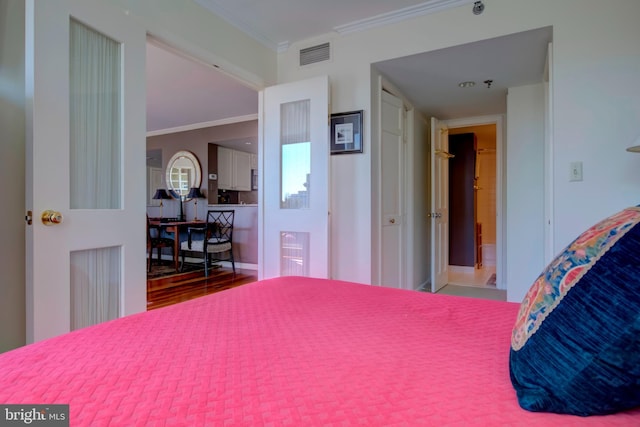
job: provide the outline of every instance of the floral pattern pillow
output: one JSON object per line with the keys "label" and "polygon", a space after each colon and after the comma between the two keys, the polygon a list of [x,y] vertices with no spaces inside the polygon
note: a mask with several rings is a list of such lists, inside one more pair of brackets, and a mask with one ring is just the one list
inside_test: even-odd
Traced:
{"label": "floral pattern pillow", "polygon": [[547,267],[534,283],[523,300],[512,336],[512,348],[516,350],[522,348],[530,336],[535,333],[549,313],[559,304],[570,289],[579,282],[582,277],[600,257],[624,235],[626,231],[640,222],[640,208],[629,208],[600,222],[586,231],[575,240],[558,256]]}
{"label": "floral pattern pillow", "polygon": [[583,415],[607,414],[640,406],[640,227],[636,227],[640,221],[640,207],[631,207],[600,222],[583,233],[552,261],[532,285],[523,301],[512,333],[510,355],[510,374],[520,405],[527,410]]}

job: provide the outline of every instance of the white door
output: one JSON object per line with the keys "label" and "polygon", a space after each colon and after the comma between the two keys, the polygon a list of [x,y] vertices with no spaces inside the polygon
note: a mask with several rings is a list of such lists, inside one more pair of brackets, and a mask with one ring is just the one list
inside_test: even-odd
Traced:
{"label": "white door", "polygon": [[448,151],[448,129],[442,122],[435,118],[431,118],[431,211],[430,217],[431,221],[431,291],[436,292],[447,284],[448,278],[448,259],[449,255],[448,238],[448,191],[449,172],[448,168],[450,155]]}
{"label": "white door", "polygon": [[27,341],[34,342],[82,327],[146,309],[145,244],[145,31],[136,27],[125,13],[104,1],[92,0],[27,0],[26,69],[27,130],[26,209],[32,212],[33,220],[26,233]]}
{"label": "white door", "polygon": [[324,76],[303,81],[269,87],[260,93],[261,142],[259,146],[259,168],[263,182],[259,185],[261,213],[260,228],[262,237],[259,241],[259,279],[291,275],[329,278],[329,125],[329,86],[328,77]]}
{"label": "white door", "polygon": [[404,122],[405,118],[403,103],[401,99],[383,90],[381,104],[381,132],[382,136],[381,157],[381,206],[382,210],[381,221],[382,258],[381,263],[381,284],[384,286],[405,288],[405,273],[406,269],[404,263],[405,258],[404,219],[404,151]]}

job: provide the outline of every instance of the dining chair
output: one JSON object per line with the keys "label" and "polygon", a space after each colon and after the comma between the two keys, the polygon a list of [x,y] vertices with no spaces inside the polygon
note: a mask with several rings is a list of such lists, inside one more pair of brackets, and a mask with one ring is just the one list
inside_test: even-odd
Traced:
{"label": "dining chair", "polygon": [[213,262],[222,261],[230,261],[234,275],[235,273],[235,266],[232,243],[234,220],[234,210],[208,210],[205,227],[188,227],[187,232],[187,240],[182,242],[180,246],[181,258],[181,269],[183,268],[187,253],[202,256],[204,264],[205,277],[207,277],[209,268]]}
{"label": "dining chair", "polygon": [[172,258],[173,260],[174,243],[175,243],[174,239],[166,237],[162,237],[161,233],[161,229],[158,225],[153,225],[147,214],[147,241],[148,263],[148,272],[151,272],[153,255],[153,250],[157,248],[157,254],[158,262],[161,262],[161,249],[167,247],[171,248],[172,254]]}

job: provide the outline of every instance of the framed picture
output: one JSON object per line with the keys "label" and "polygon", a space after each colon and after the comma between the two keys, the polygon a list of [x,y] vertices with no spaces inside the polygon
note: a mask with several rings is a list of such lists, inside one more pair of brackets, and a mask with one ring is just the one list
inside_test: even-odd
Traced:
{"label": "framed picture", "polygon": [[332,114],[330,124],[331,145],[330,150],[331,154],[363,153],[363,110],[350,112]]}

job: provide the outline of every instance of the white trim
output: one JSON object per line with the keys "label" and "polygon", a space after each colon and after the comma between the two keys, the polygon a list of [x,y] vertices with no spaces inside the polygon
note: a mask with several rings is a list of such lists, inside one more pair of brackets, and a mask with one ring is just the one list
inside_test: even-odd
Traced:
{"label": "white trim", "polygon": [[545,66],[545,100],[546,106],[545,129],[544,164],[544,192],[545,218],[544,225],[545,229],[544,256],[544,260],[545,264],[550,262],[556,254],[555,248],[554,231],[554,152],[553,129],[553,118],[554,114],[553,107],[553,43],[549,42],[547,52],[547,58]]}
{"label": "white trim", "polygon": [[403,121],[403,160],[404,172],[402,178],[404,181],[403,185],[404,193],[403,201],[404,201],[402,237],[404,241],[403,265],[401,267],[407,272],[402,275],[402,289],[413,289],[415,278],[414,263],[415,258],[414,247],[414,235],[413,231],[415,220],[415,202],[414,198],[415,190],[414,180],[415,168],[412,160],[415,148],[414,125],[414,111],[412,107],[405,98],[401,98],[403,101],[404,114]]}
{"label": "white trim", "polygon": [[276,49],[277,53],[282,53],[286,51],[289,47],[291,43],[288,41],[278,42]]}
{"label": "white trim", "polygon": [[399,22],[416,17],[441,11],[473,3],[473,0],[432,0],[416,5],[400,9],[394,11],[355,21],[342,25],[334,27],[333,30],[342,35],[367,30],[373,28]]}
{"label": "white trim", "polygon": [[[439,12],[448,9],[466,5],[474,2],[474,0],[430,0],[423,3],[355,21],[346,24],[333,27],[333,31],[342,35],[361,31],[402,21],[424,15]],[[293,41],[275,41],[270,39],[264,34],[258,32],[250,25],[245,22],[237,15],[230,12],[221,6],[216,2],[209,0],[193,0],[198,4],[221,18],[233,26],[251,37],[265,46],[279,53],[285,52]]]}
{"label": "white trim", "polygon": [[147,132],[146,136],[150,137],[193,130],[211,127],[224,125],[256,120],[258,119],[258,114],[249,114],[251,115],[240,116],[217,120],[192,124]]}
{"label": "white trim", "polygon": [[257,223],[258,231],[258,279],[261,280],[264,276],[265,267],[263,262],[265,232],[264,191],[264,159],[265,155],[264,151],[265,137],[264,139],[265,128],[265,123],[264,119],[265,109],[264,90],[260,90],[258,93],[258,166],[258,225]]}
{"label": "white trim", "polygon": [[504,182],[504,145],[505,119],[503,115],[489,115],[485,116],[481,116],[448,120],[445,122],[450,129],[462,127],[495,124],[496,128],[496,277],[497,275],[496,285],[497,289],[507,289],[507,285],[504,281],[506,274],[506,268],[505,251],[506,243],[505,238],[506,216],[504,210],[506,206],[504,199],[504,193],[506,186]]}
{"label": "white trim", "polygon": [[[258,264],[241,262],[236,261],[234,262],[236,269],[256,270],[257,272],[258,268]],[[190,263],[202,263],[204,258],[198,258],[186,256],[185,258],[185,262]],[[174,260],[173,256],[168,254],[162,254],[160,258],[164,261],[169,261],[173,262]],[[231,261],[215,261],[219,264],[226,268],[232,268]],[[153,257],[153,261],[157,261],[157,257]]]}

